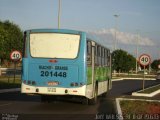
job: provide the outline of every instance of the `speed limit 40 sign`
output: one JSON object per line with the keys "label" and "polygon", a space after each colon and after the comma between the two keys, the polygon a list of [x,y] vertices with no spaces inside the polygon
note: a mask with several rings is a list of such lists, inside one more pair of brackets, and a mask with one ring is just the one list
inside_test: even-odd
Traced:
{"label": "speed limit 40 sign", "polygon": [[22,57],[21,52],[20,52],[16,50],[14,51],[12,51],[10,55],[10,59],[14,61],[19,61]]}
{"label": "speed limit 40 sign", "polygon": [[146,54],[142,54],[139,58],[139,62],[142,66],[146,66],[150,64],[151,60],[150,56]]}

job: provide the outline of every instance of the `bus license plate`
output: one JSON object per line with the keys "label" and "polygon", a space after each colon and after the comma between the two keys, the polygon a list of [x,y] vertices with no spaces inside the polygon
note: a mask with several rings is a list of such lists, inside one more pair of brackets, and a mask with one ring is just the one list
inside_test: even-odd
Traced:
{"label": "bus license plate", "polygon": [[49,83],[48,81],[48,86],[55,86],[59,85],[59,82],[55,81],[50,81]]}
{"label": "bus license plate", "polygon": [[56,92],[56,88],[47,88],[47,91],[50,92]]}

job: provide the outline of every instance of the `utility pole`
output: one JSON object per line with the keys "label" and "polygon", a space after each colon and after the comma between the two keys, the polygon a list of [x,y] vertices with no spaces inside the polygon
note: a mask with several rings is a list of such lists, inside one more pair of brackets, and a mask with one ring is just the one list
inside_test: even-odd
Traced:
{"label": "utility pole", "polygon": [[61,0],[59,0],[59,4],[58,13],[58,29],[60,29],[60,19],[61,15],[60,17],[61,11]]}
{"label": "utility pole", "polygon": [[137,73],[138,69],[137,71],[138,67],[138,50],[139,38],[139,32],[137,30],[137,34],[136,47],[136,75]]}
{"label": "utility pole", "polygon": [[116,17],[115,18],[115,37],[114,46],[114,50],[118,49],[117,48],[117,42],[118,44],[117,37],[118,25],[118,17],[121,16],[116,14],[112,16]]}

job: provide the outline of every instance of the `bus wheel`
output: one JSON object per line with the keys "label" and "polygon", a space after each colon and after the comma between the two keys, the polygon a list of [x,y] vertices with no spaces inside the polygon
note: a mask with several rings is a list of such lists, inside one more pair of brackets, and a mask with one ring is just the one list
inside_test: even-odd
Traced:
{"label": "bus wheel", "polygon": [[45,95],[41,95],[41,102],[47,102],[48,101],[48,97]]}
{"label": "bus wheel", "polygon": [[85,97],[82,97],[82,104],[84,105],[88,105],[89,99]]}
{"label": "bus wheel", "polygon": [[107,92],[106,92],[102,94],[102,98],[103,96],[104,98],[107,97]]}
{"label": "bus wheel", "polygon": [[101,95],[103,96],[101,97],[107,97],[107,96],[109,89],[109,78],[107,81],[107,84],[106,88],[107,86],[107,91]]}
{"label": "bus wheel", "polygon": [[92,105],[96,104],[97,102],[98,90],[97,86],[96,86],[94,94],[94,98],[90,99],[89,100],[89,104]]}

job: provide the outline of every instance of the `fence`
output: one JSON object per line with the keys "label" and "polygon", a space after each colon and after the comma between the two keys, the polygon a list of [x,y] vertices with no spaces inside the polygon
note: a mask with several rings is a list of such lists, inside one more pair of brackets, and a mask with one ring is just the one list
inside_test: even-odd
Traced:
{"label": "fence", "polygon": [[20,80],[21,76],[21,68],[14,69],[12,68],[0,68],[0,81],[11,83],[11,82],[15,83],[17,79]]}

